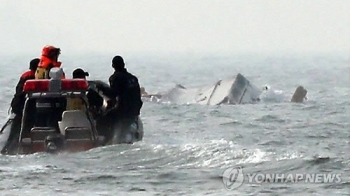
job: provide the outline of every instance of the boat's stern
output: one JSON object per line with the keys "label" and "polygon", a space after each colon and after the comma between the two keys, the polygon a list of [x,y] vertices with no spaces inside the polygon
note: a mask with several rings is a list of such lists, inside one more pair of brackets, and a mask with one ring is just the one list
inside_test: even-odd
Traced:
{"label": "boat's stern", "polygon": [[60,133],[53,127],[35,127],[31,129],[29,137],[22,138],[20,144],[21,151],[26,154],[34,153],[39,152],[48,152],[52,153],[66,151],[70,152],[74,152],[85,151],[93,148],[102,143],[97,141],[99,140],[91,136],[91,130],[85,127],[66,127],[64,135]]}

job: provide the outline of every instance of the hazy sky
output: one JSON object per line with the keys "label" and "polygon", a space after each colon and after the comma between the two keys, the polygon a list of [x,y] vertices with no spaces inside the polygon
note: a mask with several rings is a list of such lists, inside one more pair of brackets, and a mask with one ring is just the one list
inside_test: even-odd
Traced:
{"label": "hazy sky", "polygon": [[52,44],[61,47],[63,53],[85,52],[89,51],[106,52],[155,52],[159,51],[198,52],[313,52],[341,51],[350,53],[350,0],[206,0],[0,0],[0,24],[1,28],[0,45],[0,52],[3,54],[40,52],[43,45]]}

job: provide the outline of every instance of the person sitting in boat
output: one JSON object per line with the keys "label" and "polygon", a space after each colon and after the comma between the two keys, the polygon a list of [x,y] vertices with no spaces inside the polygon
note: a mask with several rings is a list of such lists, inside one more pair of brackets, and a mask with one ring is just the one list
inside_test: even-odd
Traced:
{"label": "person sitting in boat", "polygon": [[[95,91],[90,88],[89,88],[87,93],[87,97],[89,105],[89,109],[93,111],[99,110],[97,109],[103,106],[103,98]],[[82,99],[80,98],[71,98],[67,99],[67,109],[65,110],[86,110],[86,107]],[[87,76],[89,76],[89,73],[80,68],[78,68],[73,71],[73,79],[86,79]]]}
{"label": "person sitting in boat", "polygon": [[[56,67],[60,68],[61,67],[61,63],[62,62],[58,61],[58,58],[61,53],[61,49],[50,45],[47,45],[43,47],[41,56],[39,64],[35,74],[35,79],[48,79],[49,77],[49,73],[51,68]],[[64,74],[63,77],[64,79]]]}
{"label": "person sitting in boat", "polygon": [[[127,71],[123,58],[120,56],[115,56],[112,60],[112,66],[115,70],[113,74],[109,77],[110,89],[104,89],[105,93],[110,99],[108,103],[107,109],[108,111],[104,119],[104,123],[100,123],[103,124],[110,125],[116,121],[121,122],[125,122],[131,120],[135,120],[140,113],[141,108],[143,104],[141,97],[141,91],[139,83],[137,77]],[[104,128],[99,130],[105,130]]]}
{"label": "person sitting in boat", "polygon": [[[86,106],[81,98],[77,97],[73,98],[67,98],[67,103],[66,110],[81,110],[85,111],[86,110]],[[90,75],[88,73],[83,71],[83,70],[79,68],[74,70],[72,76],[73,74],[73,79],[78,79],[76,78],[85,79],[87,78],[85,77]]]}

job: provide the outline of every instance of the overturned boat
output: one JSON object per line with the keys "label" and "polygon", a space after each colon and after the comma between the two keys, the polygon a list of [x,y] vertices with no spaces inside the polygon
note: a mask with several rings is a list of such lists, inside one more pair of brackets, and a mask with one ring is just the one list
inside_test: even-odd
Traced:
{"label": "overturned boat", "polygon": [[[0,132],[0,144],[2,154],[27,154],[39,152],[58,152],[67,151],[72,152],[88,150],[97,147],[111,144],[122,143],[132,143],[143,140],[143,125],[139,116],[130,119],[108,122],[104,120],[109,111],[104,110],[104,108],[90,109],[87,94],[90,85],[96,82],[89,82],[83,79],[60,79],[62,70],[53,68],[50,73],[51,79],[31,80],[26,81],[23,91],[27,94],[22,115],[17,115],[11,112]],[[67,107],[67,99],[78,99],[84,103],[85,110],[69,110]]]}
{"label": "overturned boat", "polygon": [[259,97],[262,92],[262,90],[258,88],[254,85],[240,73],[235,76],[224,80],[220,80],[214,84],[202,87],[196,88],[186,88],[180,85],[177,85],[172,89],[164,94],[161,98],[160,102],[168,102],[180,104],[196,104],[209,105],[232,104],[238,104],[255,103],[259,101]]}

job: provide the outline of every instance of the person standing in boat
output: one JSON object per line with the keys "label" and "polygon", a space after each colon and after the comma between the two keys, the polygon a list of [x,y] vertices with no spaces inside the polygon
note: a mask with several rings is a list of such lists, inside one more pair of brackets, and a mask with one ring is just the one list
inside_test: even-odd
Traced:
{"label": "person standing in boat", "polygon": [[48,79],[49,77],[49,73],[51,68],[55,67],[60,68],[61,66],[61,62],[57,60],[59,56],[61,51],[60,48],[48,45],[43,47],[41,56],[39,64],[35,74],[35,79]]}
{"label": "person standing in boat", "polygon": [[[8,149],[10,146],[14,138],[19,136],[19,133],[21,125],[22,115],[25,101],[26,97],[25,98],[26,94],[27,93],[23,92],[24,85],[26,81],[31,79],[35,79],[35,72],[38,66],[40,60],[39,58],[35,58],[30,61],[29,66],[29,70],[23,73],[20,78],[16,86],[15,94],[12,100],[10,106],[11,104],[12,113],[16,114],[12,122],[12,124],[9,137],[1,153],[5,154]],[[28,115],[27,118],[27,122],[30,122],[30,124],[34,123],[34,120],[33,115]],[[30,108],[31,107],[35,107],[35,102],[34,102],[30,100],[28,103]]]}
{"label": "person standing in boat", "polygon": [[[112,66],[114,69],[114,73],[109,77],[110,89],[106,90],[105,89],[105,93],[110,99],[107,106],[106,123],[110,131],[111,126],[116,122],[123,124],[123,122],[127,123],[136,119],[140,113],[141,108],[143,104],[141,97],[141,91],[139,83],[137,77],[127,71],[123,58],[120,56],[115,56],[112,60]],[[109,131],[109,133],[106,133],[108,138],[108,134],[114,134]]]}
{"label": "person standing in boat", "polygon": [[[62,98],[52,99],[38,98],[36,101],[36,119],[35,126],[45,127],[49,126],[58,128],[57,120],[61,120],[61,113],[65,110],[66,106],[66,99]],[[35,74],[35,79],[49,79],[49,73],[52,68],[60,68],[62,63],[57,59],[61,53],[61,49],[57,47],[49,45],[43,47],[41,56],[39,64]],[[62,79],[66,78],[63,71]]]}
{"label": "person standing in boat", "polygon": [[35,73],[39,63],[40,59],[39,58],[35,58],[31,60],[29,64],[29,70],[23,73],[20,78],[18,83],[16,86],[15,94],[11,102],[12,112],[18,115],[21,115],[22,113],[25,100],[25,93],[23,92],[23,88],[26,81],[31,79],[35,79]]}

